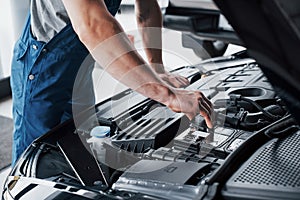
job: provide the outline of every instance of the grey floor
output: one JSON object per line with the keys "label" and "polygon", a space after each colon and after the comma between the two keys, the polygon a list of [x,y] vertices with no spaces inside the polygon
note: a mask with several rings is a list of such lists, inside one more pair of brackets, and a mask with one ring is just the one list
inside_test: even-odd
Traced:
{"label": "grey floor", "polygon": [[[163,30],[163,53],[164,63],[167,69],[173,69],[184,65],[188,65],[195,64],[201,60],[193,54],[192,50],[183,48],[181,45],[181,33],[174,31],[167,30]],[[111,77],[100,68],[95,68],[93,76],[94,85],[96,93],[96,101],[98,102],[107,98],[127,88],[119,83]],[[135,19],[132,10],[123,10],[122,13],[117,15],[116,17],[123,27],[125,31],[129,34],[134,36],[135,42],[136,47],[143,57],[145,56],[141,48],[141,41],[138,34],[136,27]],[[11,108],[12,106],[12,99],[7,99],[0,102],[0,115],[10,118],[12,118]],[[241,50],[244,48],[237,46],[233,45],[229,45],[229,47],[225,54],[228,55]],[[1,186],[10,169],[8,168],[0,172],[0,193],[1,195],[2,186]],[[0,128],[6,125],[4,124],[0,124]],[[4,148],[4,146],[1,146],[0,149]]]}
{"label": "grey floor", "polygon": [[11,118],[3,116],[0,116],[0,125],[1,123],[0,136],[1,137],[0,144],[1,149],[0,152],[0,170],[10,165],[11,159],[11,152],[12,152],[11,148],[12,140],[11,133],[13,130],[13,121]]}

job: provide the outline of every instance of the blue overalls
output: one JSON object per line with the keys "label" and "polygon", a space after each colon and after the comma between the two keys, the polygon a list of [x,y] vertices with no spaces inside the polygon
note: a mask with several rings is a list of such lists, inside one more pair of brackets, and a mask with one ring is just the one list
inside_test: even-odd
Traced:
{"label": "blue overalls", "polygon": [[[47,43],[41,42],[36,40],[31,33],[30,28],[30,14],[21,36],[15,45],[14,49],[12,62],[11,83],[13,103],[14,133],[13,132],[12,166],[27,147],[37,138],[45,133],[55,126],[72,117],[72,104],[76,104],[78,110],[86,108],[94,104],[94,99],[91,74],[93,69],[93,64],[84,64],[85,69],[80,68],[83,62],[90,53],[81,42],[70,24],[65,27]],[[106,5],[111,14],[115,15],[118,10],[121,0],[106,0]],[[81,86],[76,88],[76,93],[80,93],[75,100],[72,96],[75,79],[76,79],[76,84]],[[79,68],[81,73],[76,78]]]}

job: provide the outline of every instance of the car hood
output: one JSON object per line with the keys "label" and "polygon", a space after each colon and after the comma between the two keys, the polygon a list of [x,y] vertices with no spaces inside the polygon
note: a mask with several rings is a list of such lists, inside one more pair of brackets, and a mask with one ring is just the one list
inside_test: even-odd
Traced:
{"label": "car hood", "polygon": [[261,0],[257,1],[239,0],[214,0],[214,1],[240,38],[247,49],[249,55],[257,60],[261,65],[262,70],[269,80],[277,93],[285,101],[288,106],[290,111],[299,122],[300,118],[300,96],[298,95],[300,91],[300,81],[299,77],[300,69],[300,59],[299,55],[300,39],[300,1],[296,0]]}

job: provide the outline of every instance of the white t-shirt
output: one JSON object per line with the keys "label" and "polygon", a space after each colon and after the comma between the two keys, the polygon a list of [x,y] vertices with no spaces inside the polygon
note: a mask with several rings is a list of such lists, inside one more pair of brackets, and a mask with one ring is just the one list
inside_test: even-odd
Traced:
{"label": "white t-shirt", "polygon": [[30,10],[31,14],[31,29],[32,33],[37,40],[40,41],[47,42],[52,38],[66,26],[70,21],[62,1],[60,0],[31,0]]}

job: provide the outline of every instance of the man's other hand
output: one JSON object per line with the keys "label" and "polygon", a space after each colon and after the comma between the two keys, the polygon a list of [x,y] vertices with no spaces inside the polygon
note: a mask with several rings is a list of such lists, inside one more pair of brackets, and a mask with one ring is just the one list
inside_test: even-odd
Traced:
{"label": "man's other hand", "polygon": [[188,79],[182,76],[174,74],[167,72],[159,74],[158,74],[161,79],[171,86],[177,88],[182,88],[187,87],[190,83]]}

